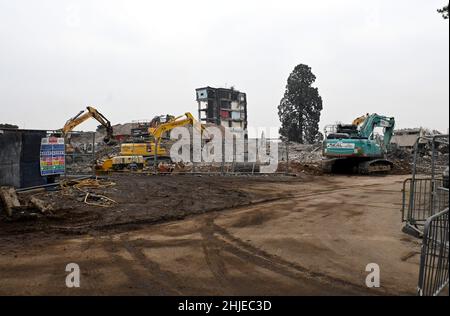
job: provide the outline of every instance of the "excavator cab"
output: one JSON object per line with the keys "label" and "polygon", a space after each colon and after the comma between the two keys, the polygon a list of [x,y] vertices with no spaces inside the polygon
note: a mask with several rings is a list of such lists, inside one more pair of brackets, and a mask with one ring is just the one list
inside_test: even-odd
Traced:
{"label": "excavator cab", "polygon": [[155,116],[150,122],[150,124],[149,124],[151,128],[155,128],[162,124],[168,123],[169,122],[175,119],[175,116],[167,114],[165,115]]}

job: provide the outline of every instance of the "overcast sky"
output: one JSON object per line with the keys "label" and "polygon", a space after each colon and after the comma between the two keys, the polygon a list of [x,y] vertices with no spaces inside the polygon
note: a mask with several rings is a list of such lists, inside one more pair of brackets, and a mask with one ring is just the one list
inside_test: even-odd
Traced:
{"label": "overcast sky", "polygon": [[[337,121],[348,122],[369,111],[396,117],[398,128],[424,126],[446,132],[449,125],[449,24],[435,11],[449,1],[443,0],[315,0],[269,0],[233,0],[127,1],[97,0],[75,1],[49,0],[0,0],[0,123],[16,123],[22,128],[53,129],[62,127],[65,121],[88,105],[94,105],[115,124],[140,119],[151,119],[154,115],[170,113],[177,115],[189,111],[196,115],[195,88],[208,85],[218,87],[233,87],[247,93],[249,124],[253,126],[279,126],[277,107],[284,91],[288,75],[298,63],[310,65],[317,78],[316,84],[323,99],[321,126]],[[79,129],[87,130],[94,128],[96,123],[87,121]]]}

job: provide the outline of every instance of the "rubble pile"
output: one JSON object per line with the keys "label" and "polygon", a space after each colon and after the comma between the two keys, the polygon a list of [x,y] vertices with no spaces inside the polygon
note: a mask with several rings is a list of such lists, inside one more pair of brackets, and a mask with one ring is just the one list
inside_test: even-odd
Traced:
{"label": "rubble pile", "polygon": [[101,144],[103,145],[96,146],[95,158],[98,160],[99,159],[104,159],[111,158],[120,154],[120,149],[121,151],[120,145],[110,146],[105,145],[107,144]]}
{"label": "rubble pile", "polygon": [[6,216],[7,220],[12,221],[18,220],[37,219],[43,217],[52,218],[56,218],[61,210],[70,209],[78,206],[81,204],[98,207],[110,207],[118,203],[116,201],[107,196],[116,184],[114,182],[98,178],[85,178],[87,179],[69,180],[63,180],[51,190],[47,190],[44,188],[39,188],[28,191],[17,193],[15,189],[11,187],[0,187],[0,208],[5,210],[0,213],[2,218]]}
{"label": "rubble pile", "polygon": [[[414,161],[414,150],[393,146],[388,152],[388,159],[394,163],[394,173],[408,174],[412,172]],[[433,153],[431,144],[427,143],[419,148],[417,156],[416,167],[416,172],[422,174],[431,174],[432,157]],[[435,169],[438,173],[443,171],[449,164],[449,149],[447,144],[440,144],[435,152]]]}
{"label": "rubble pile", "polygon": [[[302,144],[291,141],[279,147],[279,153],[280,169],[285,170],[286,168],[286,160],[290,161],[288,170],[292,173],[303,173],[310,174],[319,175],[323,173],[321,164],[322,158],[322,143],[306,144]],[[288,152],[288,157],[286,157],[286,149]]]}
{"label": "rubble pile", "polygon": [[289,161],[305,163],[310,163],[314,164],[319,163],[322,159],[322,143],[308,144],[301,144],[293,142],[289,142],[287,145],[289,156]]}
{"label": "rubble pile", "polygon": [[62,190],[62,194],[66,196],[70,196],[77,199],[77,201],[82,202],[88,205],[98,206],[103,207],[108,207],[112,205],[118,203],[105,195],[104,190],[110,187],[115,186],[115,183],[110,181],[105,180],[101,180],[97,178],[88,178],[90,179],[78,180],[73,180],[61,182],[60,186]]}
{"label": "rubble pile", "polygon": [[394,174],[407,174],[411,173],[412,167],[412,158],[413,156],[410,150],[400,147],[396,146],[392,146],[388,151],[387,158],[389,160],[394,164],[392,172]]}
{"label": "rubble pile", "polygon": [[[431,174],[432,158],[432,154],[433,153],[429,152],[424,155],[419,155],[417,159],[416,169],[418,173],[427,174]],[[447,153],[442,153],[438,151],[435,155],[435,162],[434,160],[435,168],[435,172],[438,173],[442,173],[449,164],[449,154]]]}
{"label": "rubble pile", "polygon": [[91,157],[83,156],[73,157],[75,158],[69,159],[68,160],[66,156],[66,173],[69,174],[76,174],[80,175],[82,174],[87,175],[92,173],[93,171],[94,164],[93,163],[93,158]]}

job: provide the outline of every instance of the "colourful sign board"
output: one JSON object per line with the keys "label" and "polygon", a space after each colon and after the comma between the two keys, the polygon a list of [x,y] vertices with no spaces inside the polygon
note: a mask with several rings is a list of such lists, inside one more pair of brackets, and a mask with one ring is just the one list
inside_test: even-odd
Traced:
{"label": "colourful sign board", "polygon": [[65,173],[65,147],[64,138],[50,137],[46,138],[42,138],[41,142],[40,153],[40,170],[42,176],[59,175]]}

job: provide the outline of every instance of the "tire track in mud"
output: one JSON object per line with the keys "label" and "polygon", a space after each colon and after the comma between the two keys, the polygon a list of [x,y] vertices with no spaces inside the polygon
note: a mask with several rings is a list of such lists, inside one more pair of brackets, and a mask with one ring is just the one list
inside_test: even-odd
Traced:
{"label": "tire track in mud", "polygon": [[[214,223],[216,216],[212,215],[205,221],[205,225],[202,229],[202,236],[207,238],[204,248],[206,247],[205,255],[211,257],[211,255],[215,256],[213,261],[210,260],[209,267],[217,280],[226,285],[230,285],[226,275],[222,272],[217,272],[223,265],[223,256],[218,252],[211,252],[211,248],[217,248],[234,255],[243,261],[258,266],[275,273],[280,274],[293,280],[305,286],[305,280],[314,283],[321,283],[316,285],[322,288],[326,285],[331,289],[340,290],[346,294],[359,294],[378,295],[383,293],[375,293],[364,288],[364,284],[357,284],[321,273],[313,271],[307,268],[295,263],[287,261],[277,256],[268,253],[247,243],[232,235],[225,229]],[[213,265],[218,262],[221,263],[217,266]],[[335,294],[336,290],[328,292]]]}
{"label": "tire track in mud", "polygon": [[[215,236],[216,232],[214,228],[214,220],[216,216],[212,215],[203,220],[204,226],[199,230],[202,237],[202,247],[207,265],[215,280],[221,287],[221,291],[218,295],[249,295],[248,288],[249,285],[243,285],[243,280],[239,280],[235,273],[231,276],[226,266],[229,265],[231,269],[236,269],[246,276],[246,282],[251,284],[252,291],[254,291],[257,283],[258,290],[265,294],[273,292],[273,284],[265,282],[260,272],[256,271],[253,266],[249,267],[241,264],[243,258],[232,251],[223,247],[223,243],[219,242],[219,239]],[[252,295],[255,293],[251,291]]]}
{"label": "tire track in mud", "polygon": [[[80,268],[81,273],[80,278],[81,288],[71,288],[70,291],[77,294],[88,293],[91,295],[106,295],[106,291],[101,286],[101,268],[109,263],[109,260],[96,258],[95,259],[91,259],[84,257],[78,257],[74,258],[69,245],[66,253],[65,251],[63,256],[59,256],[57,260],[52,260],[50,264],[51,270],[47,279],[47,284],[55,284],[55,281],[61,282],[61,288],[58,286],[51,291],[56,291],[55,294],[51,292],[43,294],[46,295],[65,295],[69,293],[61,292],[68,289],[65,284],[65,281],[68,273],[65,269],[68,263],[76,263]],[[72,250],[76,253],[85,253],[97,245],[97,243],[93,237],[92,239],[88,239],[76,247],[79,248]],[[22,267],[22,269],[29,270],[36,269],[35,265],[31,265],[30,268]]]}
{"label": "tire track in mud", "polygon": [[200,232],[202,239],[202,247],[205,258],[207,264],[209,269],[213,275],[215,279],[224,290],[229,293],[233,288],[232,284],[228,277],[228,272],[225,265],[220,253],[222,249],[215,243],[211,243],[212,240],[214,240],[214,232],[212,224],[213,222],[213,217],[207,217],[203,227]]}
{"label": "tire track in mud", "polygon": [[[131,288],[135,288],[149,295],[173,295],[179,294],[157,280],[153,278],[149,281],[147,275],[143,276],[141,271],[140,271],[134,267],[136,262],[138,262],[142,265],[142,259],[132,247],[121,240],[118,241],[113,239],[112,236],[103,236],[102,240],[90,240],[84,245],[84,249],[88,250],[98,247],[102,249],[108,254],[110,259],[106,264],[112,267],[117,267],[126,277],[128,281],[128,284],[133,285],[128,288],[118,289],[107,289],[108,294],[112,291],[124,294]],[[124,258],[118,253],[125,249],[135,260],[131,261]],[[98,266],[98,258],[94,262],[89,265],[91,271],[98,271],[98,269],[93,266]],[[103,290],[96,281],[89,287],[95,290]],[[149,263],[144,262],[146,268]],[[90,282],[93,282],[90,277]]]}
{"label": "tire track in mud", "polygon": [[[176,273],[171,272],[167,270],[163,270],[160,265],[156,262],[148,258],[144,253],[142,248],[139,244],[135,245],[135,241],[131,241],[121,238],[121,244],[136,261],[148,272],[155,278],[154,280],[166,291],[165,295],[184,295],[181,291],[176,288],[184,283],[183,282]],[[181,244],[177,242],[170,242],[165,246],[170,247],[176,247]],[[158,243],[157,247],[163,247],[163,244]],[[190,241],[184,241],[180,243],[183,244]],[[191,242],[193,243],[199,242],[195,240]]]}
{"label": "tire track in mud", "polygon": [[177,247],[191,246],[200,245],[201,241],[197,239],[186,239],[164,240],[149,240],[140,238],[138,239],[134,239],[132,242],[134,247],[153,248]]}
{"label": "tire track in mud", "polygon": [[[105,291],[101,285],[101,263],[100,265],[97,258],[92,260],[84,259],[82,263],[74,262],[78,263],[81,271],[81,279],[83,291],[87,284],[89,293],[96,293],[96,295],[106,295]],[[78,250],[82,253],[88,251],[97,244],[95,237],[94,238],[88,239],[85,243],[81,243]],[[87,278],[88,282],[85,281]]]}
{"label": "tire track in mud", "polygon": [[[105,250],[110,248],[108,252],[117,264],[121,271],[125,274],[132,285],[137,287],[146,291],[145,294],[156,295],[179,295],[183,294],[169,284],[177,284],[176,276],[168,271],[164,271],[160,268],[159,264],[147,258],[141,249],[134,246],[132,242],[121,236],[119,241],[114,241],[112,238],[103,244]],[[119,255],[118,252],[122,249],[126,250],[133,259],[133,261],[128,260]],[[148,274],[143,274],[134,267],[137,262]]]}
{"label": "tire track in mud", "polygon": [[[91,260],[84,258],[81,260],[71,260],[80,266],[81,272],[82,292],[99,295],[104,295],[110,293],[116,293],[123,294],[128,292],[129,288],[122,288],[105,289],[101,286],[105,284],[101,281],[102,268],[117,268],[127,277],[129,286],[150,295],[181,295],[182,293],[169,285],[179,283],[174,274],[162,270],[158,264],[148,259],[142,251],[142,248],[152,247],[179,246],[179,243],[170,243],[165,245],[158,242],[154,244],[152,241],[137,240],[137,248],[134,241],[130,241],[122,236],[119,240],[115,239],[110,235],[107,236],[103,236],[98,239],[94,238],[88,240],[80,245],[80,252],[85,252],[90,251],[95,252],[99,247],[109,256],[105,259],[94,258]],[[63,273],[64,264],[55,266],[53,275],[61,275],[63,283],[65,274]],[[132,257],[132,260],[126,259],[118,253],[124,250]],[[140,271],[139,267],[145,270],[147,273]]]}

